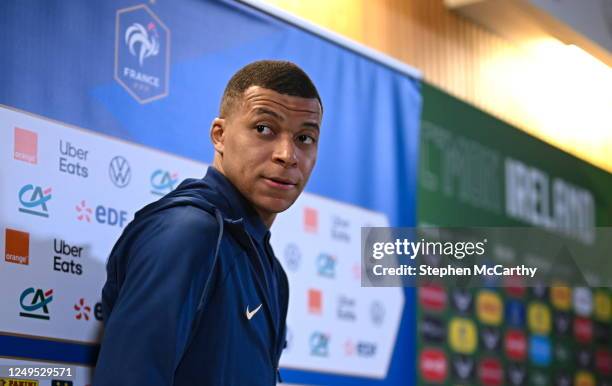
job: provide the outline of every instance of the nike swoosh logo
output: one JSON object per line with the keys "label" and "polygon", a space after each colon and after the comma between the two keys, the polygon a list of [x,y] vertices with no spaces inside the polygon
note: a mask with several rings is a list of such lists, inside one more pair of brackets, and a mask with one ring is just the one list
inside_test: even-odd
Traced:
{"label": "nike swoosh logo", "polygon": [[252,311],[249,311],[249,307],[247,304],[246,315],[247,319],[250,320],[251,320],[254,315],[259,311],[262,306],[262,304],[260,304],[257,308]]}

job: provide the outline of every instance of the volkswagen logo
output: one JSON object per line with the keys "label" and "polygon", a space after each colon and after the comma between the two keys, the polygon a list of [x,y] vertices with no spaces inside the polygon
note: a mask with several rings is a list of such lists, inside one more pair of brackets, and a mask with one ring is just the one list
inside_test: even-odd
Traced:
{"label": "volkswagen logo", "polygon": [[128,162],[124,157],[120,156],[115,156],[111,161],[109,165],[109,176],[114,185],[119,188],[123,188],[129,184],[131,179],[131,170],[130,166]]}
{"label": "volkswagen logo", "polygon": [[299,247],[294,243],[289,243],[284,250],[284,257],[286,264],[287,268],[288,268],[292,271],[296,271],[299,267],[301,260],[302,256]]}

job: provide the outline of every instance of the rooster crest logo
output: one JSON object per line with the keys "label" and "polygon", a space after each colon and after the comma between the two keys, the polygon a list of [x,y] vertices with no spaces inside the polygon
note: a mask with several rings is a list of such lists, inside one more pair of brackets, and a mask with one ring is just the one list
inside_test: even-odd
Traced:
{"label": "rooster crest logo", "polygon": [[[142,67],[145,58],[158,55],[160,46],[155,24],[151,21],[146,28],[141,23],[134,23],[126,29],[125,36],[125,42],[128,46],[131,54],[138,57],[140,66]],[[139,51],[137,55],[136,49],[139,45]]]}
{"label": "rooster crest logo", "polygon": [[170,61],[170,29],[144,3],[136,6],[120,9],[116,12],[115,35],[115,51],[114,78],[132,97],[142,104],[151,102],[167,96],[169,89]]}

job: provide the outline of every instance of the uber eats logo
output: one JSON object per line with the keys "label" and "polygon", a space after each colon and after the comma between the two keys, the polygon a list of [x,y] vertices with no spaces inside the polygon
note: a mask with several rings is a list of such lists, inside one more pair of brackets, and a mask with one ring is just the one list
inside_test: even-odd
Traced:
{"label": "uber eats logo", "polygon": [[88,178],[89,174],[86,164],[89,151],[74,145],[68,141],[60,140],[59,145],[59,171],[63,173],[69,174],[84,178]]}
{"label": "uber eats logo", "polygon": [[53,270],[59,272],[78,275],[82,275],[83,269],[81,262],[83,247],[76,246],[68,244],[65,240],[59,239],[54,239],[54,245],[53,249],[54,253],[53,262]]}

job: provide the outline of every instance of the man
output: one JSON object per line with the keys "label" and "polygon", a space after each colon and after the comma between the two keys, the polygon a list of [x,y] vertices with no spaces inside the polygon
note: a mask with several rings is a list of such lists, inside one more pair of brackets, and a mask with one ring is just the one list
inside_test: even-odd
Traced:
{"label": "man", "polygon": [[202,180],[188,179],[168,195],[138,211],[112,250],[107,266],[107,280],[102,293],[102,300],[105,328],[93,382],[95,386],[134,385],[186,385],[274,386],[279,377],[278,362],[285,343],[285,324],[288,302],[288,285],[286,276],[271,248],[269,229],[278,213],[290,207],[302,192],[316,161],[322,107],[317,90],[305,73],[293,63],[276,61],[259,61],[248,65],[237,72],[228,83],[222,99],[219,117],[213,121],[210,133],[215,152],[213,165]]}

